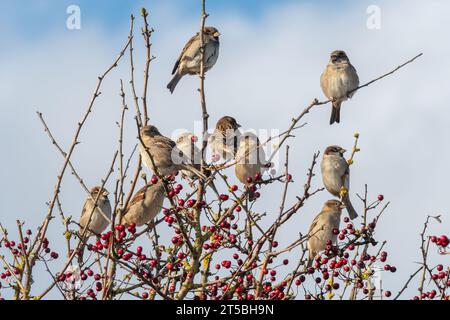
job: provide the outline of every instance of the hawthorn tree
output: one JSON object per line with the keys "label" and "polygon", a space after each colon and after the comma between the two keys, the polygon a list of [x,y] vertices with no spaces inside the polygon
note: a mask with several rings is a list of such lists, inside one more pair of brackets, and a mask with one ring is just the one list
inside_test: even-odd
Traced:
{"label": "hawthorn tree", "polygon": [[[311,163],[304,173],[305,181],[302,193],[294,199],[288,199],[288,189],[294,181],[289,168],[289,147],[286,143],[303,118],[316,107],[331,103],[315,99],[298,115],[281,135],[270,138],[259,146],[263,147],[276,138],[281,139],[268,161],[284,149],[284,170],[278,175],[272,172],[247,178],[251,187],[245,188],[229,183],[226,170],[233,167],[237,161],[216,166],[205,160],[209,127],[205,91],[205,75],[203,61],[199,78],[200,105],[203,122],[203,137],[196,142],[202,149],[201,171],[213,171],[211,179],[221,180],[227,186],[218,196],[209,194],[205,179],[189,183],[179,175],[166,177],[155,175],[147,177],[135,148],[127,158],[124,154],[123,133],[129,103],[122,81],[120,89],[122,112],[118,121],[119,139],[117,150],[102,181],[102,188],[111,180],[115,187],[112,204],[113,212],[110,225],[104,233],[85,242],[85,230],[78,225],[78,221],[65,213],[61,201],[62,183],[71,173],[90,197],[89,189],[71,161],[79,143],[79,137],[100,96],[103,82],[127,55],[130,62],[130,82],[131,99],[134,106],[136,132],[149,123],[148,94],[150,65],[154,59],[151,52],[151,38],[154,31],[149,24],[148,10],[142,9],[142,35],[145,45],[144,91],[140,99],[137,94],[134,62],[135,18],[131,16],[129,37],[116,59],[98,78],[98,82],[86,111],[79,122],[70,147],[64,151],[52,133],[41,112],[38,116],[50,140],[64,159],[46,215],[36,230],[27,229],[26,222],[17,221],[17,230],[11,231],[0,225],[0,298],[44,300],[50,292],[59,292],[63,299],[99,299],[108,300],[125,298],[179,300],[189,299],[212,300],[356,299],[449,299],[450,273],[445,261],[449,240],[447,236],[428,235],[427,229],[430,222],[441,221],[439,217],[428,217],[421,234],[421,251],[423,259],[418,269],[406,281],[404,286],[395,294],[375,281],[380,272],[395,273],[398,269],[388,263],[388,253],[382,249],[387,242],[377,238],[376,231],[381,219],[389,204],[381,194],[376,199],[369,199],[367,185],[362,196],[358,196],[362,205],[362,220],[355,224],[345,217],[340,229],[334,229],[339,241],[335,244],[329,242],[326,250],[316,258],[311,268],[306,267],[308,258],[307,249],[308,234],[299,234],[297,240],[281,247],[276,238],[293,217],[300,214],[306,202],[324,190],[312,188],[320,152],[312,155]],[[142,228],[119,223],[135,192],[137,185],[142,181],[155,184],[162,180],[165,188],[165,206],[156,220]],[[257,208],[260,193],[268,184],[275,184],[283,191],[278,212],[266,213]],[[59,219],[66,231],[62,239],[66,244],[65,259],[61,252],[53,251],[47,236]],[[419,58],[420,54],[391,71],[358,87],[355,92],[388,76]],[[429,260],[429,249],[435,249],[444,262],[432,265]],[[48,277],[48,284],[44,289],[33,286],[37,277]],[[348,164],[353,165],[355,155],[359,152],[358,141],[359,135],[355,134],[355,144]],[[404,297],[405,289],[417,284],[418,296]],[[201,38],[207,17],[203,0],[200,32]],[[163,229],[172,231],[172,238],[159,236]],[[35,272],[38,265],[45,268],[48,274],[44,275]],[[255,201],[249,201],[249,192],[255,193]],[[79,257],[83,247],[87,249],[80,262]],[[382,270],[375,269],[376,264],[384,266]],[[60,267],[55,272],[54,264]],[[92,199],[97,205],[98,199]]]}

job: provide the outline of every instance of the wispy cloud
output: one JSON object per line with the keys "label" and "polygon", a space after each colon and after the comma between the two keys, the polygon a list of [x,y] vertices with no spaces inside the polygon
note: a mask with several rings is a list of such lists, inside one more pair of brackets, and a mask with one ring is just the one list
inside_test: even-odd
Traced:
{"label": "wispy cloud", "polygon": [[[210,23],[218,26],[223,34],[220,61],[207,77],[208,108],[213,122],[225,114],[234,115],[247,128],[287,128],[291,118],[297,114],[315,97],[322,97],[319,84],[319,77],[333,49],[344,49],[358,70],[362,82],[368,81],[422,51],[426,54],[421,60],[389,78],[357,93],[355,97],[343,106],[342,125],[328,127],[329,107],[319,107],[306,118],[308,124],[291,139],[291,166],[296,182],[289,195],[292,199],[301,192],[307,168],[314,152],[334,143],[350,147],[354,131],[360,132],[362,152],[356,158],[351,181],[353,202],[357,205],[356,192],[363,192],[364,184],[368,182],[372,197],[381,192],[393,202],[379,228],[378,238],[389,240],[388,247],[402,275],[383,280],[386,286],[396,288],[414,266],[412,262],[417,260],[417,235],[426,214],[445,213],[444,222],[448,231],[447,163],[450,156],[447,139],[450,133],[448,122],[450,117],[448,79],[450,45],[446,39],[450,4],[445,0],[432,2],[416,1],[376,1],[382,11],[382,28],[378,31],[366,29],[366,2],[337,9],[336,4],[318,5],[312,2],[289,3],[261,13],[259,19],[247,19],[245,14],[235,16],[231,12],[211,11]],[[0,54],[1,117],[0,121],[2,178],[0,182],[3,200],[0,205],[3,221],[13,222],[18,217],[36,225],[45,214],[45,202],[50,196],[62,160],[44,134],[34,113],[37,109],[43,112],[63,146],[67,147],[78,120],[87,106],[96,78],[116,55],[127,36],[128,15],[115,14],[120,29],[109,30],[101,24],[87,23],[81,31],[70,32],[61,27],[29,42],[21,38],[14,40],[15,29],[7,36],[8,44]],[[152,10],[155,33],[153,52],[157,58],[152,66],[150,102],[151,121],[159,126],[166,135],[179,128],[192,129],[193,123],[201,117],[196,78],[184,79],[172,97],[165,88],[173,64],[186,39],[198,29],[198,18],[193,15],[184,18],[183,11],[170,5]],[[90,185],[98,184],[106,170],[116,147],[117,131],[114,124],[120,114],[119,79],[129,80],[129,69],[125,61],[118,69],[114,76],[106,81],[103,93],[81,137],[74,163]],[[299,232],[306,232],[312,218],[330,196],[324,193],[309,203],[280,236],[282,242],[290,240]],[[75,180],[67,178],[64,185],[65,210],[77,218],[85,195]],[[278,199],[280,191],[272,187],[262,190],[263,199],[259,206],[271,217],[277,213],[274,199]],[[131,113],[127,117],[126,138],[130,151],[135,141],[136,133]],[[52,238],[59,239],[62,230],[52,229]],[[313,184],[321,186],[319,173]],[[142,71],[142,63],[138,63],[137,71]]]}

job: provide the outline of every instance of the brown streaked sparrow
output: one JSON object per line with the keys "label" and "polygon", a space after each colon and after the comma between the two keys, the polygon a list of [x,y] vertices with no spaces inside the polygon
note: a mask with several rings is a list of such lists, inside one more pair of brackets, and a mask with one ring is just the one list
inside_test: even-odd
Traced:
{"label": "brown streaked sparrow", "polygon": [[[202,154],[201,150],[197,147],[195,143],[197,138],[194,134],[187,132],[179,135],[176,140],[176,144],[178,149],[182,151],[188,160],[190,164],[194,166],[197,170],[201,171],[201,162]],[[211,171],[207,170],[204,175],[210,179],[211,179],[207,184],[209,185],[219,198],[220,195],[211,177]],[[181,172],[183,176],[188,178],[194,180],[198,177],[190,171],[186,170],[182,170]]]}
{"label": "brown streaked sparrow", "polygon": [[[251,183],[249,183],[250,178],[254,181],[256,175],[263,173],[265,168],[267,168],[266,163],[266,158],[264,149],[260,147],[260,143],[258,138],[255,134],[251,133],[244,133],[241,138],[240,142],[239,147],[236,154],[236,159],[237,163],[235,167],[235,172],[236,176],[240,182],[244,184],[248,187]],[[254,192],[249,191],[249,200],[252,201],[254,200]]]}
{"label": "brown streaked sparrow", "polygon": [[325,188],[333,195],[340,198],[342,194],[341,192],[343,188],[345,189],[342,200],[346,207],[349,215],[352,220],[358,217],[358,215],[351,203],[349,195],[350,173],[350,167],[343,155],[347,151],[339,146],[328,146],[325,151],[321,165],[322,178]]}
{"label": "brown streaked sparrow", "polygon": [[[201,37],[200,33],[198,33],[189,40],[183,49],[180,56],[175,64],[172,72],[173,78],[167,87],[172,94],[182,77],[188,74],[191,75],[195,75],[200,73],[201,63]],[[204,27],[204,66],[205,72],[209,71],[216,63],[219,55],[219,49],[220,45],[219,40],[220,34],[215,27]]]}
{"label": "brown streaked sparrow", "polygon": [[[188,160],[188,163],[194,166],[198,170],[200,170],[200,167],[202,155],[201,151],[196,145],[197,138],[193,133],[187,132],[179,135],[176,140],[176,145],[179,150],[181,150]],[[182,170],[181,173],[185,176],[191,179],[195,179],[195,175],[190,171],[186,170]]]}
{"label": "brown streaked sparrow", "polygon": [[342,102],[353,96],[354,92],[351,92],[359,87],[359,78],[356,70],[349,60],[345,52],[340,50],[332,51],[330,60],[326,68],[321,77],[321,87],[326,97],[332,101],[332,112],[330,122],[329,124],[340,123],[340,111]]}
{"label": "brown streaked sparrow", "polygon": [[151,222],[159,213],[162,209],[165,196],[164,182],[160,181],[155,184],[148,184],[138,191],[131,201],[124,213],[122,221],[123,224],[134,224],[137,226],[141,226]]}
{"label": "brown streaked sparrow", "polygon": [[[162,135],[156,127],[152,125],[143,127],[140,131],[140,135],[144,145],[140,144],[140,152],[144,165],[155,173],[158,173],[163,176],[175,175],[178,171],[185,170],[190,171],[205,181],[207,177],[197,169],[193,165],[189,164],[189,160],[180,149],[177,148],[176,143],[169,138]],[[153,167],[153,164],[149,155],[151,155],[157,170]]]}
{"label": "brown streaked sparrow", "polygon": [[[83,263],[83,255],[86,241],[93,236],[100,236],[109,224],[111,219],[112,213],[111,205],[108,197],[109,193],[106,189],[99,187],[95,187],[90,190],[90,197],[87,198],[83,207],[79,223],[80,228],[78,234],[82,243],[81,243],[78,254],[78,262],[81,266]],[[95,199],[97,202],[94,210]]]}
{"label": "brown streaked sparrow", "polygon": [[236,119],[229,116],[225,116],[218,121],[216,125],[215,129],[213,133],[208,140],[213,156],[216,157],[215,161],[221,159],[224,161],[228,161],[235,158],[240,141],[241,133],[239,129],[241,125],[237,123]]}
{"label": "brown streaked sparrow", "polygon": [[307,267],[312,267],[314,260],[320,252],[325,250],[327,246],[327,242],[331,241],[332,244],[336,244],[337,236],[333,231],[339,228],[341,215],[344,204],[337,200],[329,200],[324,205],[321,212],[316,216],[311,225],[308,235],[309,237],[308,242],[309,258]]}
{"label": "brown streaked sparrow", "polygon": [[[90,190],[91,197],[88,197],[83,207],[79,224],[80,226],[80,235],[88,224],[86,235],[86,239],[92,236],[99,236],[106,228],[109,225],[112,213],[111,205],[108,197],[109,193],[106,189],[99,187],[95,187]],[[98,196],[97,206],[94,211],[94,203]]]}

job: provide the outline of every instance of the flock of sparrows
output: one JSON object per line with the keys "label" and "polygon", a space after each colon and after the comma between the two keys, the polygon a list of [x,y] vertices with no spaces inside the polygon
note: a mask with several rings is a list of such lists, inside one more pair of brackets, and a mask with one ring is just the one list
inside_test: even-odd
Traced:
{"label": "flock of sparrows", "polygon": [[[320,212],[313,221],[309,231],[309,267],[315,257],[331,243],[336,243],[336,236],[332,231],[339,226],[342,209],[346,208],[351,219],[355,219],[358,215],[352,205],[349,196],[349,180],[350,176],[349,165],[344,157],[345,150],[338,146],[329,146],[324,152],[321,168],[324,185],[328,192],[339,199],[327,201]],[[150,125],[140,129],[140,155],[145,166],[158,176],[168,176],[180,173],[190,179],[208,179],[200,169],[202,153],[195,144],[197,138],[191,133],[182,134],[174,141],[161,134],[157,127]],[[225,162],[235,160],[235,175],[242,184],[249,188],[255,176],[263,174],[268,167],[264,151],[257,136],[250,133],[241,133],[239,129],[241,127],[233,117],[225,116],[217,122],[214,132],[208,139],[208,145],[212,152],[214,161],[221,159]],[[332,51],[330,60],[321,77],[321,86],[325,96],[333,103],[330,124],[339,123],[342,102],[352,97],[359,85],[359,79],[356,70],[350,62],[345,51]],[[121,224],[141,226],[151,223],[162,209],[165,196],[164,183],[160,180],[157,184],[149,183],[137,192],[123,213]],[[90,191],[91,195],[85,202],[79,223],[80,231],[84,231],[84,237],[99,236],[107,227],[112,216],[111,205],[108,199],[108,191],[97,186]],[[200,32],[188,41],[176,63],[172,73],[174,77],[167,87],[172,94],[181,78],[186,75],[198,75],[201,71],[201,62],[202,52]],[[205,27],[203,35],[204,72],[210,70],[217,61],[219,53],[219,31],[213,27]],[[253,190],[249,189],[249,202],[254,199]],[[97,200],[96,207],[92,199]]]}

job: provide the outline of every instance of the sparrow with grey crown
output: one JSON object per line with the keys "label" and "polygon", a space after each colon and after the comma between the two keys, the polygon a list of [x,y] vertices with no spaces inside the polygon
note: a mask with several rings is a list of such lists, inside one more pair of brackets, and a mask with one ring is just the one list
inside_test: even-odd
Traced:
{"label": "sparrow with grey crown", "polygon": [[[172,72],[173,78],[167,87],[172,94],[182,77],[188,74],[193,75],[200,74],[201,64],[201,37],[200,33],[198,33],[189,40],[183,49],[180,56],[176,62]],[[207,72],[216,64],[219,54],[219,50],[220,44],[219,40],[220,34],[216,28],[211,26],[204,28],[204,71]]]}
{"label": "sparrow with grey crown", "polygon": [[[196,169],[200,171],[201,169],[201,162],[202,154],[201,150],[197,147],[195,143],[197,138],[194,134],[187,132],[179,135],[176,140],[176,144],[177,148],[183,152],[187,159],[189,164],[191,164]],[[211,171],[206,169],[205,175],[211,180],[206,184],[211,187],[215,194],[219,197],[220,195],[211,177]],[[182,170],[181,172],[183,176],[188,178],[194,180],[198,177],[192,172],[187,170]]]}
{"label": "sparrow with grey crown", "polygon": [[332,110],[330,122],[330,126],[335,123],[340,123],[340,114],[342,102],[350,98],[354,95],[354,91],[359,85],[359,78],[356,70],[349,60],[345,52],[340,50],[336,50],[331,53],[330,60],[326,68],[321,77],[321,87],[326,97],[332,101]]}
{"label": "sparrow with grey crown", "polygon": [[122,221],[123,224],[134,224],[137,226],[142,226],[152,221],[162,209],[165,196],[164,185],[162,181],[159,181],[155,184],[148,184],[138,191],[131,201],[124,213]]}
{"label": "sparrow with grey crown", "polygon": [[[188,160],[190,164],[194,166],[198,170],[200,170],[200,167],[202,155],[201,151],[195,143],[197,139],[195,135],[189,132],[186,132],[179,135],[176,140],[176,145],[179,150],[181,150]],[[181,173],[185,176],[191,179],[195,179],[195,174],[190,171],[186,170],[182,170]]]}
{"label": "sparrow with grey crown", "polygon": [[102,232],[106,229],[110,222],[112,214],[111,204],[108,197],[109,193],[106,189],[99,187],[95,187],[90,190],[90,197],[87,198],[83,207],[79,223],[80,228],[79,231],[79,236],[82,242],[79,250],[78,261],[80,265],[83,263],[83,255],[85,244],[84,244],[91,236],[100,236]]}
{"label": "sparrow with grey crown", "polygon": [[[238,150],[237,149],[236,157],[237,163],[235,167],[235,172],[236,176],[240,182],[244,184],[248,187],[249,183],[248,183],[247,179],[250,178],[254,179],[257,174],[262,174],[267,167],[266,164],[266,158],[264,150],[260,145],[259,139],[255,134],[251,133],[245,133],[241,138]],[[250,191],[249,194],[249,201],[254,201],[254,193]]]}
{"label": "sparrow with grey crown", "polygon": [[337,197],[341,198],[341,191],[344,187],[346,191],[345,193],[344,191],[342,200],[346,207],[350,217],[352,220],[358,217],[358,215],[351,203],[349,195],[350,173],[350,167],[347,161],[344,157],[346,150],[338,146],[328,146],[325,150],[321,166],[322,177],[324,185],[328,192]]}
{"label": "sparrow with grey crown", "polygon": [[[180,171],[185,170],[190,171],[205,181],[207,177],[197,169],[193,165],[189,164],[189,158],[177,147],[175,142],[169,138],[162,135],[156,127],[152,125],[144,126],[140,131],[140,136],[143,142],[139,144],[141,157],[144,165],[155,173],[165,176],[173,175]],[[152,156],[156,169],[153,165],[150,155]]]}
{"label": "sparrow with grey crown", "polygon": [[[106,228],[109,225],[112,211],[110,202],[108,198],[109,193],[105,188],[95,187],[90,190],[91,197],[88,197],[83,207],[79,223],[80,227],[80,233],[87,227],[86,237],[88,238],[92,236],[100,235]],[[94,211],[94,203],[98,196],[98,200]]]}
{"label": "sparrow with grey crown", "polygon": [[237,123],[236,119],[230,116],[223,116],[217,123],[214,131],[212,135],[208,138],[209,145],[214,156],[218,156],[224,161],[228,161],[235,158],[239,146],[241,135],[240,129],[241,125]]}
{"label": "sparrow with grey crown", "polygon": [[311,225],[308,235],[309,236],[308,243],[309,258],[307,268],[312,267],[314,260],[320,252],[324,251],[327,247],[327,242],[331,241],[332,244],[336,244],[337,236],[333,231],[335,228],[339,228],[342,209],[346,206],[339,201],[335,200],[329,200],[324,205],[320,213],[316,216]]}

